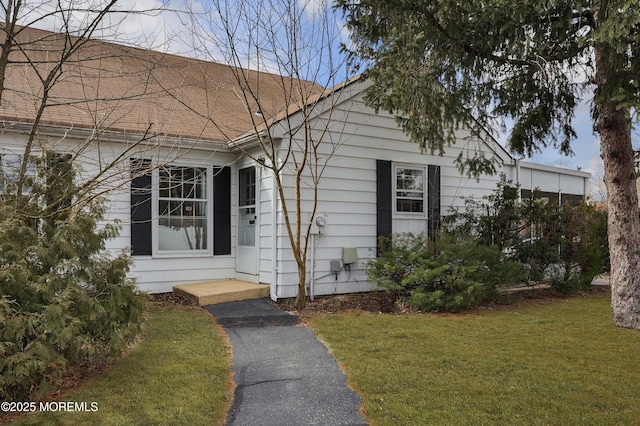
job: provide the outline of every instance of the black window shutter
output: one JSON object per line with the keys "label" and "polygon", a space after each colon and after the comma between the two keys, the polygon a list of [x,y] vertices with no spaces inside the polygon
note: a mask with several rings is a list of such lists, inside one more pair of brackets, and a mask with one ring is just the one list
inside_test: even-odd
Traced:
{"label": "black window shutter", "polygon": [[231,255],[231,167],[213,168],[213,192],[214,214],[213,222],[214,242],[214,255]]}
{"label": "black window shutter", "polygon": [[390,238],[392,234],[392,204],[393,200],[392,179],[392,165],[391,161],[383,160],[376,160],[377,192],[377,254],[385,248],[380,246],[381,238]]}
{"label": "black window shutter", "polygon": [[152,255],[152,225],[151,221],[152,205],[152,190],[151,179],[150,160],[131,159],[131,241],[132,253],[134,256],[141,255]]}
{"label": "black window shutter", "polygon": [[430,165],[428,167],[428,198],[427,202],[428,206],[428,229],[429,237],[434,238],[440,225],[441,207],[441,189],[440,166]]}

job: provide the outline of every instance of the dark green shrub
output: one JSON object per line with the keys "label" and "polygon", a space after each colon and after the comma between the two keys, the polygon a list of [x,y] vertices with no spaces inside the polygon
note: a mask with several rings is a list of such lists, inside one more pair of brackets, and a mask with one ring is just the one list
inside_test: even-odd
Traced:
{"label": "dark green shrub", "polygon": [[411,233],[404,233],[400,234],[395,234],[389,239],[382,238],[379,242],[379,246],[384,249],[380,251],[378,258],[368,264],[367,272],[370,281],[375,283],[389,291],[395,292],[396,291],[403,292],[407,290],[406,283],[403,283],[406,277],[410,275],[421,262],[430,257],[437,251],[436,247],[433,241],[421,235],[415,235]]}
{"label": "dark green shrub", "polygon": [[369,279],[386,289],[395,293],[397,299],[406,301],[412,308],[425,311],[458,311],[477,306],[494,297],[498,286],[511,286],[519,283],[526,278],[526,270],[518,262],[507,260],[496,246],[484,246],[471,239],[442,238],[435,242],[421,235],[403,234],[396,234],[392,238],[388,251],[383,253],[379,258],[371,261],[369,265]]}
{"label": "dark green shrub", "polygon": [[[37,398],[47,391],[65,371],[68,366],[82,363],[91,364],[120,354],[139,333],[145,302],[136,294],[134,282],[126,277],[131,260],[125,252],[112,257],[105,248],[105,242],[116,235],[118,230],[114,224],[97,226],[105,211],[104,204],[97,198],[85,204],[72,205],[70,195],[74,193],[72,169],[66,167],[63,175],[52,176],[41,172],[40,188],[37,183],[18,211],[10,193],[5,193],[0,203],[0,400],[23,400]],[[47,195],[38,198],[39,193]]]}
{"label": "dark green shrub", "polygon": [[584,204],[577,206],[564,206],[560,221],[562,238],[559,244],[559,267],[556,274],[552,275],[552,285],[555,290],[568,293],[589,287],[594,277],[607,269],[608,252],[607,231],[607,215],[605,211],[599,210],[593,205]]}
{"label": "dark green shrub", "polygon": [[472,240],[457,240],[443,239],[438,241],[440,252],[439,256],[426,259],[404,281],[405,286],[413,289],[408,300],[412,308],[427,311],[438,311],[443,310],[455,312],[477,306],[496,297],[496,288],[514,286],[526,280],[527,273],[523,265],[518,262],[506,259],[497,246],[483,246]]}

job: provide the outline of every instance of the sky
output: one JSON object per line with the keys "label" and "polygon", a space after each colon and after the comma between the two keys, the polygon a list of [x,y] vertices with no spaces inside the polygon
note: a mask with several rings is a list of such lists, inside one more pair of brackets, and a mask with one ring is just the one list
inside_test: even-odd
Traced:
{"label": "sky", "polygon": [[[204,16],[208,5],[212,4],[210,0],[120,0],[117,7],[123,11],[152,11],[147,13],[119,14],[113,17],[117,24],[117,36],[113,36],[111,25],[104,25],[110,29],[98,35],[110,40],[133,43],[142,47],[180,55],[196,57],[207,60],[223,60],[223,56],[217,57],[215,53],[218,45],[215,35],[206,40],[200,39],[200,50],[194,50],[195,43],[191,36],[194,27],[185,11],[187,7],[197,15]],[[578,105],[573,123],[578,137],[572,142],[573,156],[563,156],[554,147],[544,148],[541,152],[523,160],[542,164],[586,171],[592,173],[593,181],[592,196],[599,198],[602,185],[596,183],[602,179],[602,162],[600,155],[599,139],[592,129],[589,100],[585,100]],[[296,0],[302,9],[305,19],[311,22],[327,8],[327,0]],[[348,43],[348,33],[339,16],[330,11],[333,43]],[[266,55],[259,58],[249,55],[244,65],[254,68],[270,70],[275,67],[275,56],[270,58]],[[50,3],[44,1],[24,16],[25,20],[43,13]],[[56,23],[52,18],[38,22],[38,28],[56,30]],[[634,148],[640,148],[640,132],[633,131]],[[506,133],[496,135],[498,142],[504,145],[508,136],[508,129]],[[77,22],[81,22],[87,17],[77,12],[74,17]],[[280,16],[272,16],[268,17],[276,26]],[[83,0],[61,0],[66,4],[79,3]],[[232,0],[220,0],[229,4],[233,10],[236,2]],[[102,0],[88,0],[100,3]],[[211,33],[215,30],[206,27]],[[263,10],[258,14],[265,15]],[[325,83],[318,80],[319,85]],[[279,54],[274,51],[272,55]]]}

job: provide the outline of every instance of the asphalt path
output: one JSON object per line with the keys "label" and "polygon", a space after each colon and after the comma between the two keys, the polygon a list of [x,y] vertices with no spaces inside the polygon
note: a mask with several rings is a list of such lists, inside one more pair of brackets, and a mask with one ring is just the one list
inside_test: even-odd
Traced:
{"label": "asphalt path", "polygon": [[223,327],[227,335],[233,351],[232,364],[235,386],[234,398],[226,424],[235,426],[336,425],[368,425],[359,412],[360,399],[356,393],[347,386],[346,377],[326,348],[308,327],[300,326],[298,317],[282,311],[265,299],[204,306]]}

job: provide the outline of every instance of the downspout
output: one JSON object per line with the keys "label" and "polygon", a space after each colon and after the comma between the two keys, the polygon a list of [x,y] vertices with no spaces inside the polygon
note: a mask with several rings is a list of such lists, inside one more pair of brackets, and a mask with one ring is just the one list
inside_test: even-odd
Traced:
{"label": "downspout", "polygon": [[558,173],[558,206],[562,206],[562,196],[561,179],[561,175],[562,174]]}
{"label": "downspout", "polygon": [[278,258],[277,253],[278,247],[277,243],[278,237],[277,212],[277,199],[278,195],[275,163],[272,168],[272,207],[271,205],[272,211],[272,279],[270,285],[270,296],[273,301],[277,301],[278,299],[277,291],[278,277]]}
{"label": "downspout", "polygon": [[516,179],[516,183],[518,190],[518,202],[521,202],[522,200],[520,182],[520,172],[521,174],[520,165],[520,161],[519,159],[515,159],[515,165]]}

